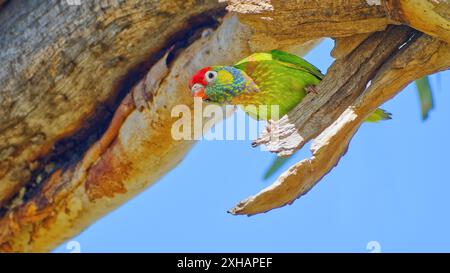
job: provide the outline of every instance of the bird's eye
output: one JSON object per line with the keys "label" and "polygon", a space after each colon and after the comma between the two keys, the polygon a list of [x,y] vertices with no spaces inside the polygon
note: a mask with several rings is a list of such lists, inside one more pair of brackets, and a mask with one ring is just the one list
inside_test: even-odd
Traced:
{"label": "bird's eye", "polygon": [[205,78],[207,82],[211,82],[215,80],[217,76],[217,72],[213,71],[209,71],[205,74]]}

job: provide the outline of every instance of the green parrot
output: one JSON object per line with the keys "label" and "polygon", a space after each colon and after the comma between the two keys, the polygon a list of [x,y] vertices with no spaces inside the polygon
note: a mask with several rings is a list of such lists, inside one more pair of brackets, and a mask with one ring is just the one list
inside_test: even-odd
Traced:
{"label": "green parrot", "polygon": [[[252,117],[259,120],[274,120],[283,116],[296,106],[306,95],[310,91],[315,91],[314,87],[325,77],[320,70],[305,60],[295,55],[277,50],[273,50],[265,53],[255,53],[231,66],[210,66],[197,71],[190,80],[189,85],[194,97],[199,97],[206,101],[221,104],[243,105],[243,110]],[[391,114],[381,109],[376,109],[365,121],[374,122],[390,119]],[[264,176],[265,180],[286,163],[287,158],[277,157]],[[278,105],[278,114],[276,118],[271,111],[271,105]],[[245,105],[266,105],[266,111],[262,111],[257,107],[250,108]]]}
{"label": "green parrot", "polygon": [[[206,101],[221,104],[241,105],[246,113],[257,120],[275,120],[285,115],[299,103],[305,97],[308,92],[316,90],[314,88],[324,77],[320,70],[305,60],[293,54],[277,50],[267,52],[255,53],[231,66],[208,66],[196,72],[190,80],[189,85],[194,97],[199,97]],[[390,114],[378,108],[366,121],[374,122],[391,118]],[[271,109],[275,104],[278,108],[278,114],[272,113]],[[252,104],[257,107],[244,107]],[[258,108],[262,105],[267,107]]]}

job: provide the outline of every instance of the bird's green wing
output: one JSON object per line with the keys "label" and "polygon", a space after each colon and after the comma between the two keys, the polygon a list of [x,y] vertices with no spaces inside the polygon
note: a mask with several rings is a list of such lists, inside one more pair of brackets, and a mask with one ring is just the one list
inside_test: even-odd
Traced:
{"label": "bird's green wing", "polygon": [[[258,92],[254,92],[250,95],[247,94],[235,97],[234,102],[239,104],[272,105],[279,105],[279,117],[283,116],[299,103],[303,99],[306,94],[305,87],[311,85],[316,85],[320,82],[322,75],[318,69],[301,58],[291,54],[279,51],[272,51],[263,53],[255,53],[238,62],[234,67],[243,71],[252,79]],[[268,118],[277,119],[277,117],[273,117],[269,114]]]}
{"label": "bird's green wing", "polygon": [[290,64],[305,69],[309,72],[315,76],[320,79],[323,79],[324,76],[318,68],[313,65],[302,58],[293,54],[278,50],[271,50],[270,53],[274,59],[284,63]]}
{"label": "bird's green wing", "polygon": [[302,58],[292,54],[283,51],[277,50],[272,50],[272,51],[260,53],[255,53],[242,60],[235,64],[235,67],[245,71],[248,64],[253,62],[270,61],[277,61],[279,64],[307,72],[313,75],[319,79],[319,80],[323,79],[324,75],[320,71],[319,69]]}

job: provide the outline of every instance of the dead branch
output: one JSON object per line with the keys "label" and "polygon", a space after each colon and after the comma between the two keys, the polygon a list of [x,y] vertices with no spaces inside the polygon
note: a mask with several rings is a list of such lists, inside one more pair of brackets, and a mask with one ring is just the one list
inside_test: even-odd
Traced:
{"label": "dead branch", "polygon": [[336,119],[364,90],[376,71],[398,48],[410,38],[413,33],[412,29],[402,26],[396,26],[382,32],[376,32],[369,37],[346,57],[336,60],[328,70],[326,77],[318,86],[318,94],[307,96],[289,113],[277,122],[276,129],[263,134],[253,142],[253,146],[265,145],[269,151],[274,152],[281,156],[289,156],[299,149],[310,140],[318,135]]}
{"label": "dead branch", "polygon": [[[450,45],[435,38],[425,35],[420,35],[397,52],[380,68],[368,89],[363,93],[327,128],[314,140],[311,146],[312,156],[297,163],[284,172],[274,183],[257,194],[242,201],[229,211],[233,213],[251,215],[268,211],[291,203],[306,193],[325,175],[336,165],[347,149],[350,141],[365,118],[383,103],[394,96],[413,80],[450,67]],[[341,108],[339,104],[334,106]]]}

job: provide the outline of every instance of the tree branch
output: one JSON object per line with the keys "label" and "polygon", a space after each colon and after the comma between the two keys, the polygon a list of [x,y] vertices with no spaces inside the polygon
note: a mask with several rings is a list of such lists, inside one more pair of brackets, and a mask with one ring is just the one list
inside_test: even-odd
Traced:
{"label": "tree branch", "polygon": [[289,156],[302,147],[310,140],[315,137],[333,122],[364,90],[376,71],[398,48],[410,38],[413,33],[412,29],[404,26],[396,26],[382,32],[376,32],[370,36],[346,57],[336,60],[329,69],[326,76],[317,87],[318,93],[307,96],[289,113],[278,121],[275,130],[268,131],[252,143],[254,147],[264,144],[270,152],[274,152],[281,156]]}
{"label": "tree branch", "polygon": [[[275,208],[290,204],[306,193],[325,175],[334,167],[345,153],[351,139],[363,121],[380,105],[394,96],[413,80],[450,67],[450,45],[426,35],[420,35],[393,55],[377,72],[369,88],[363,93],[348,107],[343,108],[341,104],[333,105],[343,113],[335,121],[314,140],[311,146],[312,157],[299,162],[291,167],[278,178],[274,183],[257,194],[242,201],[229,211],[233,214],[242,214],[251,215],[268,211]],[[326,106],[329,112],[333,112],[330,106]]]}
{"label": "tree branch", "polygon": [[229,0],[228,10],[239,13],[240,20],[257,31],[251,42],[257,48],[259,44],[275,41],[279,44],[294,44],[302,40],[316,39],[323,37],[343,37],[383,30],[389,24],[405,24],[439,39],[450,42],[450,3],[446,0],[380,0],[378,5],[377,1],[359,0],[347,0],[343,1],[329,0],[313,1],[301,0]]}
{"label": "tree branch", "polygon": [[386,1],[382,1],[390,17],[397,21],[401,22],[432,36],[450,43],[450,2],[447,0],[390,0]]}
{"label": "tree branch", "polygon": [[299,1],[289,0],[267,0],[263,1],[243,0],[230,0],[227,9],[238,13],[241,21],[246,24],[250,25],[253,29],[257,30],[257,34],[253,39],[255,45],[259,40],[265,42],[273,40],[280,41],[288,44],[292,43],[296,43],[300,40],[307,40],[325,37],[341,37],[353,35],[360,33],[368,33],[382,30],[389,24],[395,23],[395,21],[390,19],[386,10],[383,6],[373,5],[368,5],[365,0],[355,0],[337,1],[333,0],[311,1],[303,0]]}

